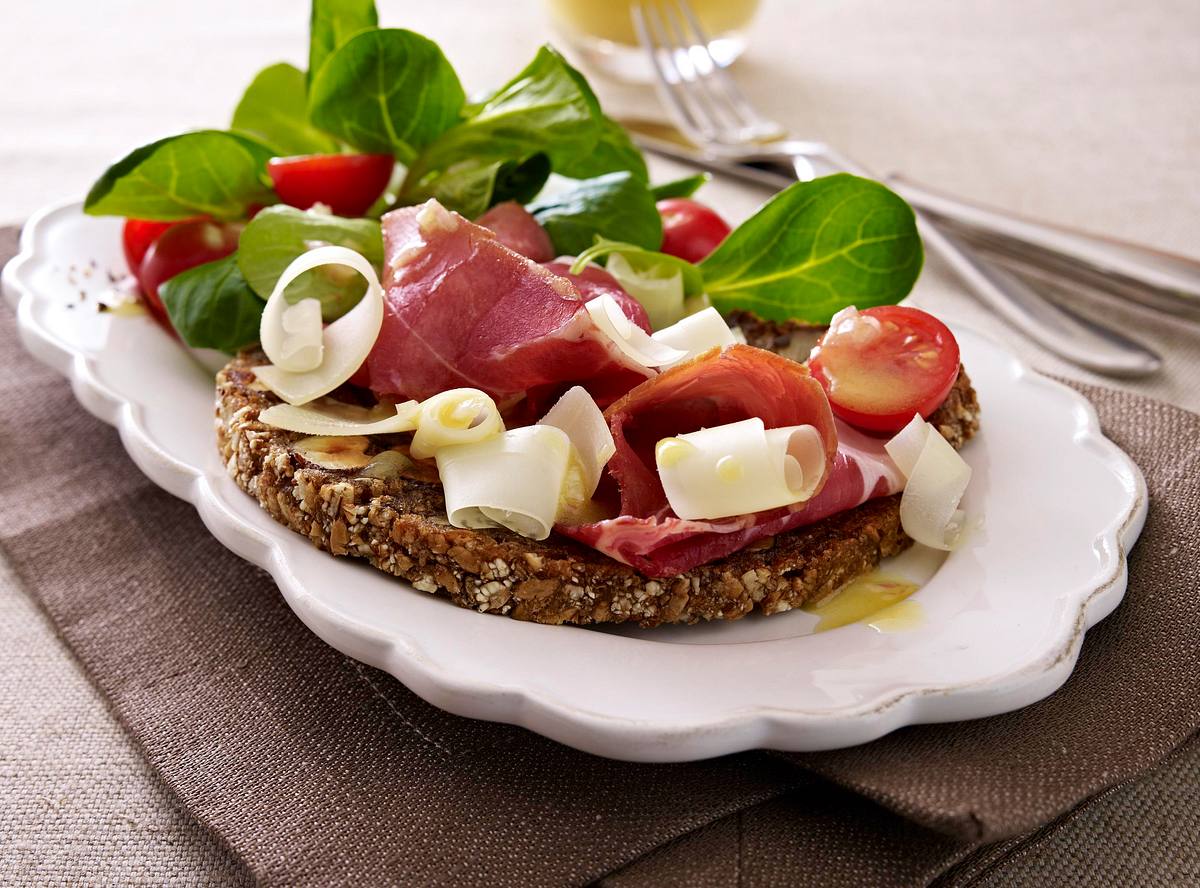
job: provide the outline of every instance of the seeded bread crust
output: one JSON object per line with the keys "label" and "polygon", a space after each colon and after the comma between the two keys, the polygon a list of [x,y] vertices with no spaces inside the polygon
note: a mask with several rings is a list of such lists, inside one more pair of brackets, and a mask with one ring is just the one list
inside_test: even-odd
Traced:
{"label": "seeded bread crust", "polygon": [[[278,521],[335,555],[361,557],[379,569],[405,579],[422,592],[444,595],[459,606],[548,624],[585,624],[634,621],[646,628],[668,623],[739,618],[756,609],[765,614],[780,613],[821,598],[912,544],[899,525],[899,496],[881,498],[807,527],[761,541],[733,555],[670,578],[654,580],[594,550],[555,534],[540,543],[503,530],[470,530],[451,527],[445,517],[442,489],[425,465],[407,458],[406,436],[373,436],[359,453],[368,465],[350,469],[329,468],[304,454],[303,435],[270,427],[259,421],[259,413],[279,401],[256,381],[251,368],[266,362],[261,353],[247,351],[233,360],[217,375],[216,426],[219,449],[231,477]],[[944,405],[929,419],[956,449],[978,430],[978,402],[967,375],[962,370]],[[738,318],[751,343],[783,352],[812,336],[812,329]]]}

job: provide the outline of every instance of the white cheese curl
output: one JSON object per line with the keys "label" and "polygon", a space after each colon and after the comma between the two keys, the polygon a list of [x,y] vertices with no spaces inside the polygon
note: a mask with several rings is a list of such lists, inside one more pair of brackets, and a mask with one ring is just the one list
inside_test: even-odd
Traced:
{"label": "white cheese curl", "polygon": [[737,339],[720,314],[715,308],[709,307],[687,317],[653,334],[651,338],[655,341],[667,345],[685,352],[685,356],[675,363],[679,363],[703,353],[714,347],[725,348],[736,343]]}
{"label": "white cheese curl", "polygon": [[441,447],[476,443],[493,437],[504,431],[504,425],[497,406],[491,397],[481,390],[470,388],[460,388],[442,392],[421,402],[416,422],[416,432],[411,443],[410,452],[414,458],[423,459],[433,457]]}
{"label": "white cheese curl", "polygon": [[918,543],[942,550],[951,550],[960,542],[965,516],[959,505],[972,475],[971,468],[935,428],[915,414],[911,422],[885,445],[887,452],[907,479],[900,506],[900,519],[904,531]]}
{"label": "white cheese curl", "polygon": [[652,328],[659,330],[677,322],[685,315],[684,287],[682,273],[676,269],[665,275],[654,271],[637,271],[621,253],[613,253],[608,257],[606,271],[645,309]]}
{"label": "white cheese curl", "polygon": [[363,436],[400,433],[414,430],[417,426],[418,402],[410,401],[394,405],[382,404],[370,409],[337,401],[331,398],[322,398],[301,406],[277,404],[261,412],[258,419],[269,425],[286,430],[321,436]]}
{"label": "white cheese curl", "polygon": [[[260,342],[272,364],[254,368],[255,375],[280,398],[292,405],[304,404],[330,392],[348,380],[363,363],[377,339],[383,320],[383,291],[373,266],[359,253],[341,246],[322,246],[300,255],[284,270],[268,300],[260,322]],[[302,273],[324,265],[341,265],[359,272],[367,280],[367,289],[357,304],[342,317],[321,329],[318,301],[306,299],[290,307],[284,296],[285,288]],[[305,303],[316,303],[316,313]]]}
{"label": "white cheese curl", "polygon": [[587,302],[586,308],[595,325],[625,355],[645,367],[659,367],[675,363],[687,357],[686,352],[656,341],[640,327],[628,319],[615,299],[607,293]]}
{"label": "white cheese curl", "polygon": [[616,451],[615,443],[608,425],[592,396],[582,386],[575,386],[568,390],[542,418],[538,424],[556,427],[566,434],[571,444],[572,460],[578,464],[581,490],[571,492],[582,499],[590,499],[595,493],[605,466]]}
{"label": "white cheese curl", "polygon": [[824,442],[818,430],[809,424],[766,430],[762,418],[753,418],[660,440],[654,449],[659,476],[671,508],[680,518],[700,520],[742,515],[804,502],[819,488],[827,470]]}
{"label": "white cheese curl", "polygon": [[448,520],[454,527],[477,528],[504,527],[530,539],[541,540],[549,536],[559,510],[560,492],[566,475],[571,443],[562,429],[546,425],[535,425],[507,431],[481,442],[442,447],[435,454],[443,486]]}

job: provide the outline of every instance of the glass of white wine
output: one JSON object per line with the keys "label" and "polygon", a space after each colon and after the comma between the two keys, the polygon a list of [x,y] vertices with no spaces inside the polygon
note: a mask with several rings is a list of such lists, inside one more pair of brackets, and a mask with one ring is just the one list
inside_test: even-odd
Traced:
{"label": "glass of white wine", "polygon": [[[650,82],[655,74],[644,51],[639,47],[631,13],[632,0],[545,0],[549,14],[556,27],[578,52],[595,68],[617,79],[634,82]],[[745,30],[758,8],[760,0],[687,0],[710,40],[709,50],[720,64],[728,65],[746,49]],[[643,7],[648,8],[654,4],[670,5],[672,15],[680,16],[677,0],[641,0]]]}

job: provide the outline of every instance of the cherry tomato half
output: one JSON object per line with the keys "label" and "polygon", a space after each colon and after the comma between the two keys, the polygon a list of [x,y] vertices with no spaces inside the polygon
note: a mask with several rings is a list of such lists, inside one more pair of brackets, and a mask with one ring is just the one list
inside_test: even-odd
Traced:
{"label": "cherry tomato half", "polygon": [[300,209],[308,209],[318,202],[329,206],[335,215],[351,217],[363,216],[384,191],[392,175],[395,160],[389,155],[369,155],[340,154],[336,155],[309,155],[272,158],[266,166],[281,201]]}
{"label": "cherry tomato half", "polygon": [[664,235],[661,251],[690,262],[699,262],[712,252],[730,232],[730,226],[712,209],[696,201],[686,198],[669,198],[658,202],[657,207],[662,219]]}
{"label": "cherry tomato half", "polygon": [[135,219],[131,218],[126,220],[122,235],[123,250],[130,273],[136,277],[146,253],[157,238],[176,223]]}
{"label": "cherry tomato half", "polygon": [[174,223],[154,241],[146,252],[136,275],[149,308],[161,321],[167,321],[167,315],[158,291],[163,282],[188,269],[222,258],[236,251],[241,225],[222,224],[202,219]]}
{"label": "cherry tomato half", "polygon": [[810,371],[826,390],[833,412],[847,423],[864,430],[882,433],[896,432],[905,426],[917,412],[925,419],[941,405],[956,380],[959,368],[959,349],[953,334],[940,320],[919,309],[903,306],[880,306],[857,312],[849,309],[835,317],[809,361]]}

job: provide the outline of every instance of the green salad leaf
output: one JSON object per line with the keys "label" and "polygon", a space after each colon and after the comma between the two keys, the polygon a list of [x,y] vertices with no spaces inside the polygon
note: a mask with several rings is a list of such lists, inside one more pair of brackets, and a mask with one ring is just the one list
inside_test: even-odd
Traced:
{"label": "green salad leaf", "polygon": [[309,98],[309,117],[315,125],[366,153],[391,153],[404,164],[411,163],[420,149],[458,122],[466,96],[455,72],[436,43],[405,29],[377,29],[359,32],[334,51],[314,77]]}
{"label": "green salad leaf", "polygon": [[[491,162],[501,162],[527,170],[531,158],[543,153],[549,160],[549,169],[569,178],[584,179],[624,170],[645,181],[648,177],[645,160],[622,126],[602,113],[597,99],[583,75],[549,45],[541,47],[533,60],[516,77],[486,97],[463,108],[463,121],[429,145],[413,163],[401,198],[410,201],[448,190],[436,181],[441,174],[461,176],[464,169],[481,169]],[[491,204],[510,197],[506,195],[493,197]]]}
{"label": "green salad leaf", "polygon": [[625,129],[618,123],[601,113],[599,123],[599,136],[592,149],[584,152],[567,148],[555,150],[552,156],[553,169],[560,174],[572,178],[586,179],[614,171],[629,171],[642,180],[647,182],[649,174],[641,152],[632,141]]}
{"label": "green salad leaf", "polygon": [[224,131],[206,130],[166,138],[138,148],[107,169],[89,191],[84,204],[85,212],[95,215],[116,215],[142,219],[168,221],[206,214],[218,220],[235,220],[245,217],[251,206],[275,203],[275,195],[265,181],[265,164],[274,152],[250,137]]}
{"label": "green salad leaf", "polygon": [[308,120],[306,79],[304,72],[287,63],[278,63],[260,71],[245,92],[236,109],[231,124],[231,129],[251,135],[268,145],[280,156],[333,153],[340,149],[336,140],[314,127]]}
{"label": "green salad leaf", "polygon": [[260,319],[265,304],[250,288],[239,270],[236,253],[227,257],[189,269],[164,282],[159,291],[172,325],[186,344],[199,348],[211,348],[231,353],[258,340]]}
{"label": "green salad leaf", "polygon": [[700,172],[695,174],[666,182],[651,187],[651,191],[656,201],[671,198],[685,198],[690,197],[711,179],[711,175],[706,172]]}
{"label": "green salad leaf", "polygon": [[[345,246],[361,254],[379,269],[383,262],[383,248],[380,224],[374,219],[351,219],[313,213],[281,205],[264,209],[250,221],[240,235],[237,264],[248,286],[263,300],[269,297],[280,275],[295,258],[315,246],[330,244]],[[323,266],[303,273],[287,287],[284,298],[293,303],[305,298],[315,298],[321,301],[323,320],[335,320],[355,305],[365,291],[366,283],[357,272],[337,266]]]}
{"label": "green salad leaf", "polygon": [[573,188],[530,205],[529,210],[546,230],[559,254],[576,255],[588,249],[598,236],[613,239],[619,239],[647,250],[656,250],[662,243],[662,224],[652,196],[645,182],[629,171],[620,171],[577,182]]}
{"label": "green salad leaf", "polygon": [[551,172],[551,161],[547,155],[538,153],[522,161],[510,161],[501,165],[497,173],[491,201],[491,205],[510,200],[524,204],[533,200],[546,184]]}
{"label": "green salad leaf", "polygon": [[589,263],[612,255],[620,255],[626,259],[632,269],[640,273],[666,277],[674,273],[681,274],[685,296],[700,295],[704,289],[703,276],[698,266],[681,258],[655,251],[645,249],[629,243],[601,238],[597,238],[593,245],[579,254],[569,270],[576,275]]}
{"label": "green salad leaf", "polygon": [[378,21],[374,0],[312,0],[311,8],[309,62],[306,82],[309,86],[330,55],[357,33],[377,27]]}
{"label": "green salad leaf", "polygon": [[719,310],[750,309],[766,319],[798,319],[823,324],[840,309],[851,304],[863,307],[895,303],[908,294],[918,277],[924,254],[912,210],[904,200],[878,182],[843,174],[838,174],[788,186],[738,227],[700,264],[706,291]]}

